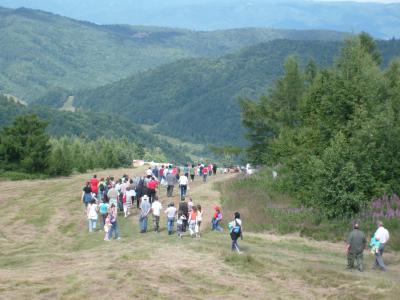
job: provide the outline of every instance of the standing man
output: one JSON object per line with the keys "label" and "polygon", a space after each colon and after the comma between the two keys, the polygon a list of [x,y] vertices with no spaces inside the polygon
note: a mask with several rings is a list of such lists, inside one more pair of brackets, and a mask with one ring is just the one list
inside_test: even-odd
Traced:
{"label": "standing man", "polygon": [[167,197],[172,197],[173,193],[174,186],[176,185],[177,181],[176,175],[171,172],[168,172],[167,176],[166,174],[167,188]]}
{"label": "standing man", "polygon": [[357,268],[361,273],[364,270],[363,265],[363,252],[366,246],[366,239],[365,235],[359,228],[359,222],[354,222],[353,229],[349,235],[347,241],[347,256],[348,262],[347,269],[351,269],[354,268],[354,261],[356,261]]}
{"label": "standing man", "polygon": [[148,215],[151,209],[151,206],[149,202],[149,197],[146,195],[144,195],[141,202],[140,207],[141,210],[139,219],[140,225],[140,232],[142,233],[146,233],[147,229],[147,227]]}
{"label": "standing man", "polygon": [[374,235],[376,239],[380,241],[380,245],[378,250],[375,254],[375,263],[373,267],[373,269],[375,269],[379,267],[382,271],[386,271],[386,268],[383,259],[383,254],[386,243],[388,242],[390,237],[387,229],[383,227],[383,223],[382,221],[378,221],[377,226],[378,224],[378,228]]}
{"label": "standing man", "polygon": [[151,208],[153,216],[153,228],[156,233],[160,232],[159,231],[159,226],[160,214],[162,207],[162,205],[157,196],[155,196],[154,200],[152,203]]}

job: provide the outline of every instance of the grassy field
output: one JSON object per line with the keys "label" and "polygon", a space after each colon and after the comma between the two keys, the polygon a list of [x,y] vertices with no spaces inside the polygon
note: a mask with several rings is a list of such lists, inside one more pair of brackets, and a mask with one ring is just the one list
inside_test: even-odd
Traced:
{"label": "grassy field", "polygon": [[[367,270],[363,273],[345,271],[344,245],[340,243],[319,242],[294,235],[276,235],[268,233],[250,233],[245,231],[246,218],[244,221],[244,240],[239,242],[243,249],[243,255],[230,253],[230,240],[226,231],[222,233],[210,232],[208,226],[212,207],[220,201],[221,195],[214,188],[214,183],[230,179],[234,175],[219,175],[211,178],[208,184],[196,182],[189,191],[195,202],[202,204],[205,214],[203,232],[201,239],[169,237],[165,230],[165,218],[161,219],[162,231],[158,233],[139,234],[137,210],[128,218],[119,218],[122,239],[118,241],[103,242],[103,232],[88,233],[86,220],[80,198],[83,184],[93,174],[82,174],[65,178],[18,182],[0,181],[0,202],[4,210],[0,222],[0,299],[180,299],[184,298],[201,299],[397,299],[400,292],[400,254],[395,252],[385,254],[389,272],[384,273],[370,271],[373,257],[365,253]],[[99,176],[110,175],[119,176],[144,171],[120,169],[97,172]],[[165,191],[161,190],[161,200],[166,204]]]}

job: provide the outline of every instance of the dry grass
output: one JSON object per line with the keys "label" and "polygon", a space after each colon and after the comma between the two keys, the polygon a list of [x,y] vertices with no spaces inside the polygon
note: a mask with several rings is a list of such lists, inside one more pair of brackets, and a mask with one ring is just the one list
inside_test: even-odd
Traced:
{"label": "dry grass", "polygon": [[[230,254],[230,240],[226,232],[221,233],[209,232],[208,225],[213,206],[219,202],[220,194],[212,188],[214,182],[229,179],[232,175],[212,177],[209,184],[195,183],[189,191],[195,202],[202,204],[205,213],[202,239],[179,238],[166,235],[164,218],[160,221],[164,230],[160,233],[139,234],[137,212],[133,210],[133,215],[126,219],[119,218],[122,240],[105,243],[101,232],[87,233],[86,222],[80,200],[82,184],[93,174],[83,174],[69,177],[40,181],[0,182],[0,203],[4,209],[0,222],[0,299],[179,299],[188,297],[195,299],[396,299],[400,291],[399,285],[400,257],[397,252],[384,255],[390,271],[385,274],[368,270],[363,273],[344,271],[345,259],[343,252],[343,245],[332,243],[308,240],[295,235],[280,236],[264,233],[254,234],[245,232],[245,239],[240,243],[244,251],[243,255]],[[144,170],[112,170],[98,172],[98,176],[130,174]],[[372,265],[372,257],[366,253],[366,266]],[[165,191],[161,191],[161,198],[166,205]]]}

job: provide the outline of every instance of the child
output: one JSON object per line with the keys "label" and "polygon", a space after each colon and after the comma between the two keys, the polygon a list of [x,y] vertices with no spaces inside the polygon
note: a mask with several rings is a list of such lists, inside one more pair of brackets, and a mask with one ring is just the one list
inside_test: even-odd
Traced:
{"label": "child", "polygon": [[380,243],[380,238],[374,235],[371,239],[371,240],[369,245],[371,249],[371,253],[375,255],[378,253],[379,253]]}
{"label": "child", "polygon": [[222,220],[222,214],[221,209],[217,206],[213,209],[215,209],[215,212],[212,219],[212,230],[221,231],[222,231],[222,229],[220,225],[220,221]]}
{"label": "child", "polygon": [[242,239],[243,239],[242,234],[242,223],[240,218],[240,214],[239,212],[235,212],[234,215],[234,220],[229,223],[228,226],[230,234],[231,239],[232,241],[232,245],[231,249],[232,251],[236,251],[240,254],[241,252],[238,244],[237,241],[239,237]]}
{"label": "child", "polygon": [[190,236],[193,237],[195,236],[195,231],[197,215],[197,208],[196,206],[192,206],[192,209],[189,215],[189,221],[188,219],[189,227]]}
{"label": "child", "polygon": [[96,224],[98,217],[97,210],[98,212],[98,207],[95,199],[92,199],[90,203],[87,207],[87,214],[88,222],[89,232],[92,232],[96,230]]}
{"label": "child", "polygon": [[177,223],[177,232],[178,236],[182,238],[184,230],[184,222],[186,221],[186,217],[181,210],[178,212]]}
{"label": "child", "polygon": [[110,217],[107,213],[105,220],[104,229],[105,232],[104,241],[110,241],[109,236],[109,231],[111,227]]}
{"label": "child", "polygon": [[196,237],[200,237],[200,228],[202,220],[202,210],[201,205],[197,205],[197,210],[196,225],[195,229],[196,235]]}

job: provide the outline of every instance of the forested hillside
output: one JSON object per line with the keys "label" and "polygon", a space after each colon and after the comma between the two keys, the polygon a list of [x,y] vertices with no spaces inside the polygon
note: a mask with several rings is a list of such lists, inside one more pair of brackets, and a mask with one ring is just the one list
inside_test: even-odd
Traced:
{"label": "forested hillside", "polygon": [[[313,208],[326,218],[337,218],[360,216],[370,218],[385,217],[390,220],[399,215],[397,196],[387,198],[394,193],[399,193],[399,156],[400,128],[399,124],[400,102],[400,59],[395,59],[383,69],[379,67],[381,55],[374,42],[368,35],[363,34],[346,42],[335,64],[312,75],[302,72],[296,60],[290,58],[285,64],[285,75],[275,82],[270,91],[256,102],[248,100],[242,102],[243,114],[243,122],[247,129],[247,137],[251,144],[248,150],[249,158],[258,163],[278,168],[280,187],[303,205]],[[385,194],[386,200],[378,200],[386,203],[381,205],[377,203],[371,212],[371,200]]]}
{"label": "forested hillside", "polygon": [[[243,144],[244,140],[242,136],[243,132],[240,122],[240,111],[238,101],[239,97],[256,97],[265,91],[276,78],[283,74],[283,62],[290,54],[298,57],[301,67],[305,67],[309,60],[313,58],[316,64],[322,66],[331,65],[343,44],[339,42],[303,41],[276,40],[248,48],[237,53],[214,59],[194,59],[184,60],[157,68],[96,89],[78,93],[74,102],[77,107],[85,110],[113,112],[132,117],[138,123],[157,124],[156,131],[195,142],[219,144],[228,143]],[[383,65],[387,64],[389,60],[400,53],[400,41],[396,40],[378,42],[379,49],[382,51]]]}
{"label": "forested hillside", "polygon": [[341,40],[345,34],[331,31],[305,31],[262,29],[242,29],[222,31],[204,32],[167,28],[144,27],[121,25],[110,25],[102,26],[87,22],[78,21],[46,12],[22,8],[14,10],[0,7],[0,92],[12,94],[28,101],[50,90],[66,89],[70,90],[91,88],[124,78],[138,72],[180,59],[189,57],[222,55],[257,43],[281,38],[304,39]]}
{"label": "forested hillside", "polygon": [[174,146],[164,141],[161,141],[149,133],[144,132],[142,128],[135,124],[129,119],[125,117],[118,117],[112,114],[102,113],[65,112],[54,109],[38,106],[29,108],[10,100],[6,97],[0,95],[0,128],[10,125],[17,116],[34,113],[43,119],[49,122],[47,129],[47,133],[56,138],[60,138],[65,136],[74,137],[78,137],[89,140],[97,140],[101,138],[110,139],[126,139],[143,147],[143,151],[147,151],[152,154],[159,152],[169,160],[174,161],[188,161],[187,154],[187,149],[183,148],[178,145]]}

